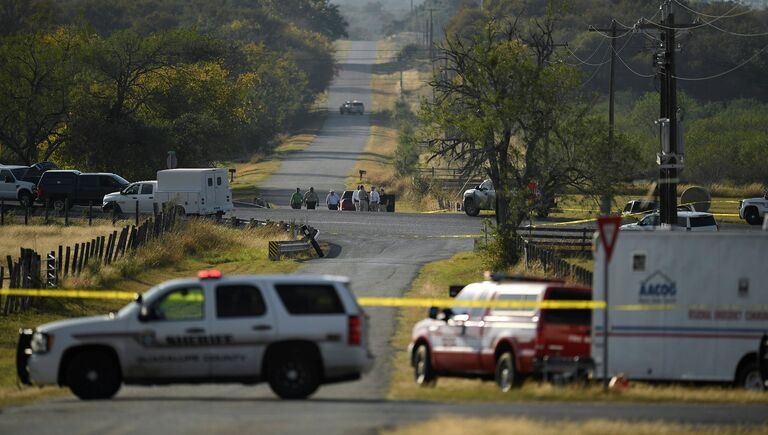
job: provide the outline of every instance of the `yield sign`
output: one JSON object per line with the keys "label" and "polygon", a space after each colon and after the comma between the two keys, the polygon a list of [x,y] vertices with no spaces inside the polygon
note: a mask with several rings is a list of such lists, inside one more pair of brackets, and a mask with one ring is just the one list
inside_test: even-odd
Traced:
{"label": "yield sign", "polygon": [[598,218],[599,236],[606,254],[606,261],[610,261],[615,244],[618,236],[621,223],[621,217],[617,216],[606,216]]}

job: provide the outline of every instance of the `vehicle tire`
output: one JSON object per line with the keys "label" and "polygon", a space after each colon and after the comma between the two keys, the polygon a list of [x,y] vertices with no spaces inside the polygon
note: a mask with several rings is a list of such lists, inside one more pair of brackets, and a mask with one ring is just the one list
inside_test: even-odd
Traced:
{"label": "vehicle tire", "polygon": [[66,368],[66,382],[73,394],[83,400],[106,399],[112,398],[120,389],[122,382],[122,377],[118,362],[107,351],[90,350],[80,352],[73,357]]}
{"label": "vehicle tire", "polygon": [[762,220],[758,211],[757,207],[749,207],[745,210],[744,214],[746,222],[751,225],[762,225]]}
{"label": "vehicle tire", "polygon": [[51,205],[55,211],[60,212],[64,211],[66,204],[65,198],[54,198],[51,203]]}
{"label": "vehicle tire", "polygon": [[104,207],[104,211],[110,213],[115,212],[113,213],[118,214],[118,215],[122,213],[122,211],[120,207],[117,203],[111,202],[113,203],[109,203]]}
{"label": "vehicle tire", "polygon": [[430,352],[425,344],[420,344],[416,349],[413,355],[414,379],[417,384],[422,387],[431,387],[435,386],[437,378],[431,364]]}
{"label": "vehicle tire", "polygon": [[26,190],[24,190],[19,193],[18,198],[21,207],[26,208],[32,207],[34,203],[34,198],[30,192]]}
{"label": "vehicle tire", "polygon": [[505,352],[498,358],[495,373],[495,381],[497,385],[502,392],[507,392],[512,389],[519,387],[522,383],[522,379],[517,372],[513,356],[511,352]]}
{"label": "vehicle tire", "polygon": [[463,207],[466,214],[473,217],[478,215],[480,211],[479,207],[476,206],[472,198],[465,198],[464,201]]}
{"label": "vehicle tire", "polygon": [[765,389],[761,376],[758,363],[754,358],[742,365],[736,377],[736,387],[743,388],[747,390],[760,391]]}
{"label": "vehicle tire", "polygon": [[320,384],[320,368],[318,363],[314,360],[301,355],[298,351],[280,353],[275,359],[268,364],[267,373],[267,379],[270,387],[275,394],[283,399],[305,399],[316,391]]}

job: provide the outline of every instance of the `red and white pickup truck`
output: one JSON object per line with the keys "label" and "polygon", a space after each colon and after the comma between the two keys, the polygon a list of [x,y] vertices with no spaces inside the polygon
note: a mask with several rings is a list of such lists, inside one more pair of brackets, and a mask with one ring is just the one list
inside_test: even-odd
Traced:
{"label": "red and white pickup truck", "polygon": [[534,302],[558,300],[567,301],[591,300],[591,289],[573,286],[560,281],[547,281],[531,278],[496,276],[490,280],[465,286],[456,296],[456,305],[442,310],[430,308],[429,317],[417,323],[413,329],[409,349],[416,382],[421,385],[433,384],[439,376],[495,379],[499,388],[505,391],[520,385],[526,377],[533,375],[546,377],[555,373],[578,375],[586,374],[593,366],[590,356],[591,311],[587,309],[545,309],[526,307],[502,308],[480,307],[462,307],[461,301],[527,301]]}

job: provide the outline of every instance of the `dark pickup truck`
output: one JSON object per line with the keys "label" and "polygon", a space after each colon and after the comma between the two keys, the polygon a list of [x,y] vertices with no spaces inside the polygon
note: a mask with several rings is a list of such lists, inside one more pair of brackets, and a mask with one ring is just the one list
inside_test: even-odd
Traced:
{"label": "dark pickup truck", "polygon": [[91,203],[100,208],[104,195],[121,190],[130,183],[118,175],[110,173],[84,173],[74,170],[50,170],[43,173],[37,186],[37,199],[59,211],[63,210],[66,205],[87,205]]}

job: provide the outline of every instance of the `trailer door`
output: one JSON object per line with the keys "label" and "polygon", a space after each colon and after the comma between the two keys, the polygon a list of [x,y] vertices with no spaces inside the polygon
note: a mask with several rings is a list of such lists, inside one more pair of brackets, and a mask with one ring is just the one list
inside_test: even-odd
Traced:
{"label": "trailer door", "polygon": [[203,194],[200,199],[200,214],[208,214],[213,213],[213,208],[215,201],[215,171],[211,171],[204,174],[204,185]]}
{"label": "trailer door", "polygon": [[228,183],[226,178],[226,174],[222,171],[217,171],[215,174],[215,183],[214,187],[215,193],[215,202],[210,205],[217,211],[223,210],[223,206],[226,201],[226,197],[228,193]]}

